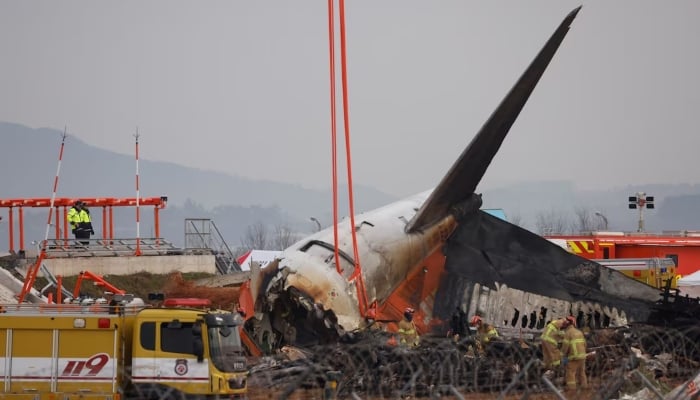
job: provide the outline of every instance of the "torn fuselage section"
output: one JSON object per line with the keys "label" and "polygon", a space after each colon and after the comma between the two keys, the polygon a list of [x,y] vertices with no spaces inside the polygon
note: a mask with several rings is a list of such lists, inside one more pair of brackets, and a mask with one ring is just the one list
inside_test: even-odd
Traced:
{"label": "torn fuselage section", "polygon": [[[649,316],[653,305],[660,293],[657,289],[629,278],[618,272],[567,252],[537,235],[482,212],[459,221],[458,227],[447,242],[445,272],[435,307],[435,317],[447,318],[458,308],[464,309],[468,304],[478,304],[480,311],[490,306],[495,322],[521,328],[526,317],[525,327],[534,327],[541,324],[538,319],[556,318],[571,314],[594,320],[595,324],[612,326],[629,322],[645,322]],[[473,294],[476,286],[491,292],[488,296]],[[537,316],[547,309],[550,315],[541,318]],[[469,299],[474,296],[483,300]]]}
{"label": "torn fuselage section", "polygon": [[286,344],[302,346],[335,342],[360,327],[361,319],[357,304],[357,296],[353,285],[348,284],[344,277],[328,265],[319,265],[319,259],[300,251],[294,251],[292,256],[287,255],[265,269],[256,301],[255,316],[248,321],[246,326],[252,337],[264,348],[278,348]]}
{"label": "torn fuselage section", "polygon": [[482,315],[492,325],[496,327],[503,338],[515,338],[536,339],[549,321],[569,315],[576,317],[578,327],[595,329],[624,326],[630,323],[625,310],[590,301],[580,300],[563,300],[521,290],[497,283],[491,287],[477,283],[467,282],[461,292],[461,297],[457,303],[457,308],[451,318],[451,328],[455,333],[466,334],[468,327],[468,317],[478,314]]}

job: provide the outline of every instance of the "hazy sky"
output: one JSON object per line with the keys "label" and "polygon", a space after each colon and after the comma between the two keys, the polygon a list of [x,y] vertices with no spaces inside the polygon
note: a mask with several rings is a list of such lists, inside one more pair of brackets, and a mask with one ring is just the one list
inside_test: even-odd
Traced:
{"label": "hazy sky", "polygon": [[[37,1],[1,0],[0,5],[0,120],[36,127],[62,128],[92,145],[132,155],[135,127],[141,132],[141,157],[255,178],[295,183],[316,189],[330,185],[330,141],[327,2],[319,0],[231,1]],[[652,182],[699,182],[696,166],[700,143],[696,126],[700,108],[699,1],[599,1],[586,1],[571,30],[482,182],[481,189],[524,180],[573,179],[584,189]],[[407,195],[434,187],[565,15],[582,2],[565,0],[503,1],[354,0],[347,3],[349,88],[354,180],[396,195]]]}

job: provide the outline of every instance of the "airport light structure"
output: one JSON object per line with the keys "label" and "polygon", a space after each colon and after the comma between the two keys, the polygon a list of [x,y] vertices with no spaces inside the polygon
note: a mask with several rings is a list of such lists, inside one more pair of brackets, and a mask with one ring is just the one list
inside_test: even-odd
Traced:
{"label": "airport light structure", "polygon": [[628,207],[630,209],[638,209],[639,211],[638,228],[637,232],[644,232],[644,222],[643,211],[645,208],[650,209],[654,209],[654,196],[647,196],[645,192],[639,192],[634,196],[629,196],[628,199],[629,202]]}
{"label": "airport light structure", "polygon": [[[102,238],[106,240],[114,240],[113,207],[134,207],[138,204],[142,206],[154,206],[154,231],[156,238],[160,238],[159,221],[159,211],[165,208],[168,200],[167,196],[139,198],[137,203],[137,198],[80,198],[87,207],[102,207]],[[25,253],[24,230],[24,208],[44,208],[51,207],[51,198],[18,198],[16,199],[0,199],[0,208],[8,208],[8,215],[9,251],[14,253],[14,209],[18,209],[19,253]],[[55,221],[49,225],[55,227],[55,239],[68,239],[69,228],[67,218],[67,212],[74,204],[77,198],[56,198],[54,202],[55,212]]]}

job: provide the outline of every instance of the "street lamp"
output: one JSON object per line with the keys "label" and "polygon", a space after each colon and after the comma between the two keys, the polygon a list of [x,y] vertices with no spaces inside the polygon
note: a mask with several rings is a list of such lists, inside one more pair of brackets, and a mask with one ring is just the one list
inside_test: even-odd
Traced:
{"label": "street lamp", "polygon": [[317,228],[317,232],[321,230],[321,225],[319,221],[314,217],[310,217],[310,220],[316,224]]}
{"label": "street lamp", "polygon": [[644,208],[650,209],[654,209],[654,196],[646,196],[646,193],[642,192],[638,192],[635,196],[628,196],[629,206],[628,204],[629,209],[639,209],[638,232],[644,232],[644,225],[643,212]]}
{"label": "street lamp", "polygon": [[608,229],[608,220],[605,215],[604,215],[600,212],[595,212],[595,215],[599,217],[603,220],[604,228],[605,231],[609,230]]}

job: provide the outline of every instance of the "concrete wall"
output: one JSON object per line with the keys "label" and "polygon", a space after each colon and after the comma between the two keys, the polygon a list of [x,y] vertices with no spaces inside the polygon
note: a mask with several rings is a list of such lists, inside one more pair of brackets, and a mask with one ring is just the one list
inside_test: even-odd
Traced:
{"label": "concrete wall", "polygon": [[165,274],[176,271],[183,272],[199,272],[216,274],[215,257],[211,255],[155,255],[151,256],[130,256],[108,257],[82,257],[46,259],[44,263],[54,275],[71,276],[77,275],[83,270],[102,275],[128,275],[143,271],[155,274]]}

